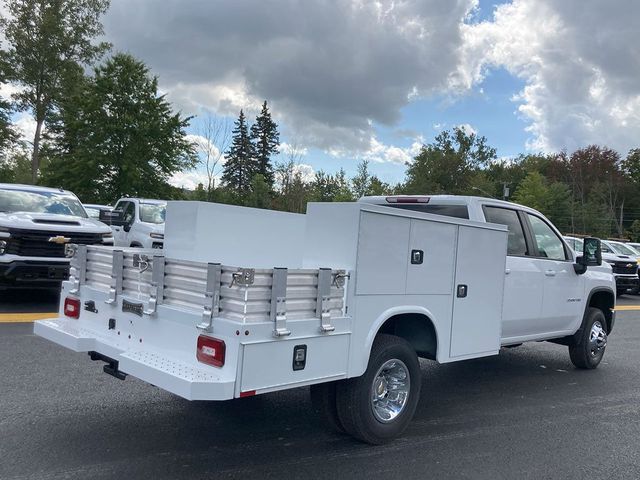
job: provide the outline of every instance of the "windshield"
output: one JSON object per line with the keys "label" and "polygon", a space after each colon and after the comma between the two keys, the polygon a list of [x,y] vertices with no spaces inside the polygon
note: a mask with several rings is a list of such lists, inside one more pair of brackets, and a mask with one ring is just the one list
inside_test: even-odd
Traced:
{"label": "windshield", "polygon": [[613,248],[616,253],[624,255],[635,256],[639,256],[640,254],[640,253],[631,247],[628,246],[623,244],[617,243],[611,243],[611,247]]}
{"label": "windshield", "polygon": [[75,196],[64,193],[38,191],[16,190],[0,190],[0,212],[18,212],[43,213],[76,216],[86,218],[87,215],[78,199]]}
{"label": "windshield", "polygon": [[85,209],[87,213],[90,218],[99,219],[100,213],[100,209],[93,207],[89,207],[85,206]]}
{"label": "windshield", "polygon": [[150,204],[140,203],[140,220],[143,222],[157,224],[161,224],[165,222],[166,210],[166,204]]}

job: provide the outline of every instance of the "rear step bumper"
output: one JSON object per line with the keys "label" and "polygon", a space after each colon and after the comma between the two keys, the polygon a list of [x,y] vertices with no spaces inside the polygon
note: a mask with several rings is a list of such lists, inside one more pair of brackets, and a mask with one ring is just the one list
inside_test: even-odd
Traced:
{"label": "rear step bumper", "polygon": [[118,349],[98,333],[77,326],[75,321],[59,318],[34,322],[34,333],[42,337],[76,352],[96,352],[92,357],[102,356],[118,363],[118,373],[125,373],[189,400],[225,400],[234,398],[235,382],[222,380],[211,367],[197,366],[150,351],[140,349],[125,351]]}

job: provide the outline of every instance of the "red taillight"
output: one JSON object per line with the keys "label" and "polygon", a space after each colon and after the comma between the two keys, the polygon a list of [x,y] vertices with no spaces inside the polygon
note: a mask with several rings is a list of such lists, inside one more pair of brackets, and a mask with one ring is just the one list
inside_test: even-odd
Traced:
{"label": "red taillight", "polygon": [[424,196],[416,196],[406,197],[394,196],[390,196],[385,198],[388,203],[429,203],[430,197]]}
{"label": "red taillight", "polygon": [[68,317],[78,319],[80,315],[80,300],[76,298],[66,297],[64,304],[64,315]]}
{"label": "red taillight", "polygon": [[222,367],[225,362],[225,356],[226,346],[224,341],[211,337],[203,335],[199,335],[197,343],[197,348],[196,357],[199,362],[218,367]]}

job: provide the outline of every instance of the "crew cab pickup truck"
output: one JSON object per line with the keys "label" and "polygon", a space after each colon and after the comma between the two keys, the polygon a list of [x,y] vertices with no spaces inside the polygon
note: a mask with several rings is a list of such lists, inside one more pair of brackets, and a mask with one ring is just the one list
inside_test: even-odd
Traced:
{"label": "crew cab pickup truck", "polygon": [[312,404],[330,426],[371,444],[386,443],[402,433],[414,415],[421,388],[420,357],[446,363],[498,354],[502,346],[545,340],[568,346],[570,360],[579,368],[594,369],[601,363],[614,322],[615,283],[610,271],[593,268],[601,263],[599,239],[586,239],[580,256],[569,249],[554,226],[536,210],[510,203],[474,197],[438,196],[368,197],[352,203],[310,203],[304,215],[198,202],[168,202],[164,251],[79,246],[73,260],[73,275],[63,286],[59,317],[35,322],[34,333],[78,352],[87,352],[92,360],[105,361],[104,372],[121,379],[131,375],[189,400],[226,400],[310,385]]}
{"label": "crew cab pickup truck", "polygon": [[0,290],[11,288],[59,288],[61,280],[68,279],[70,250],[64,247],[69,244],[84,245],[113,245],[112,231],[105,225],[96,220],[90,219],[76,196],[65,190],[14,184],[0,184]]}
{"label": "crew cab pickup truck", "polygon": [[166,210],[166,201],[137,198],[121,198],[116,204],[111,214],[101,216],[101,220],[111,225],[113,230],[115,246],[120,246],[162,249],[164,241],[164,229]]}

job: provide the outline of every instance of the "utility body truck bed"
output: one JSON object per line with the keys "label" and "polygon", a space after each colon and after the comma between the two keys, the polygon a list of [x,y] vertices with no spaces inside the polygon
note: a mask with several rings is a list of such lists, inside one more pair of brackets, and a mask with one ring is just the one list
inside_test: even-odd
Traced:
{"label": "utility body truck bed", "polygon": [[369,443],[382,443],[400,434],[413,415],[420,387],[418,356],[444,363],[497,354],[503,342],[503,301],[509,229],[502,225],[365,203],[310,203],[306,215],[300,215],[197,202],[170,202],[167,209],[164,251],[79,245],[72,261],[72,277],[63,284],[59,318],[35,322],[34,333],[78,352],[89,352],[92,359],[106,361],[105,371],[119,378],[129,374],[190,400],[224,400],[312,384],[314,406],[334,424]]}

